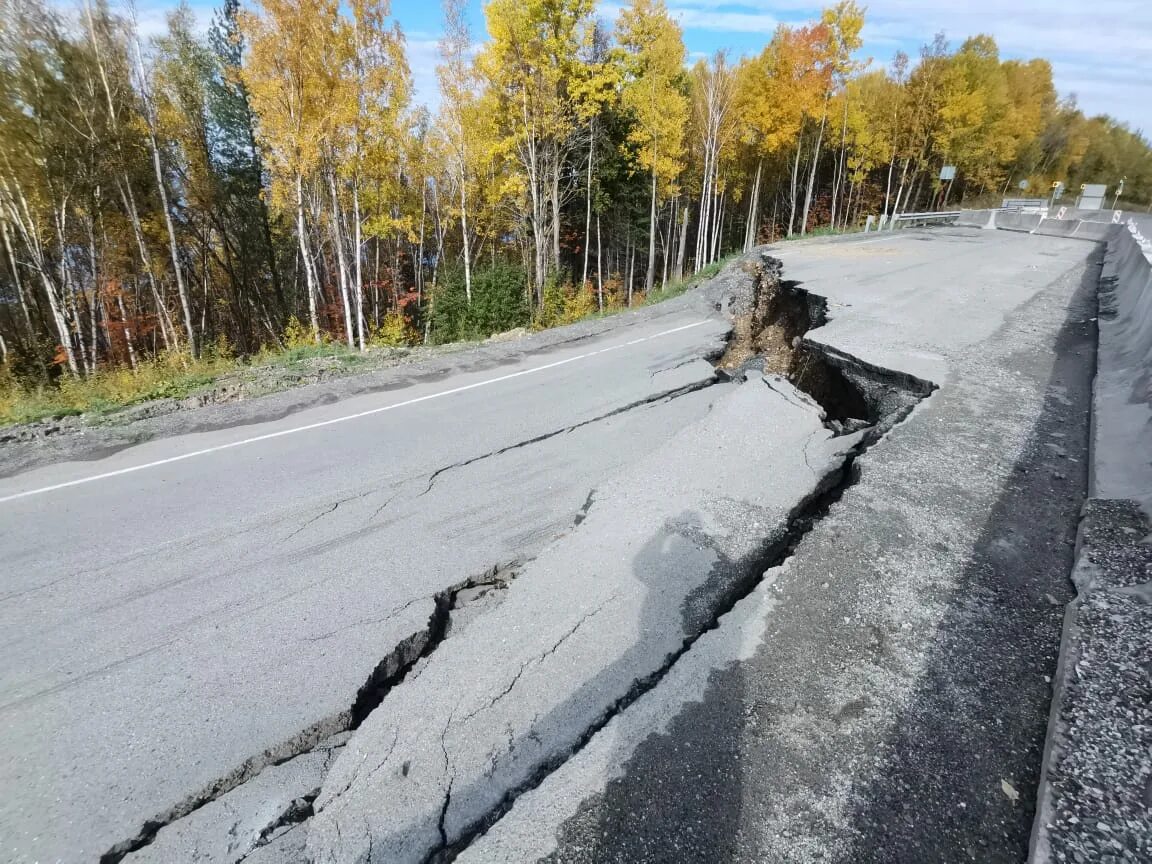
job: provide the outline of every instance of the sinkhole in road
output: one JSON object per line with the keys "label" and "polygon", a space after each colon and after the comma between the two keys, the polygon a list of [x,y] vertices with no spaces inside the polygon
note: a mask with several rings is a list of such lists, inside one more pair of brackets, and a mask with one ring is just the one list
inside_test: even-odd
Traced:
{"label": "sinkhole in road", "polygon": [[825,298],[801,288],[800,283],[782,279],[782,263],[772,256],[762,254],[741,262],[751,281],[751,293],[739,303],[726,348],[714,362],[720,375],[736,379],[753,369],[784,377],[815,400],[825,412],[825,424],[839,435],[886,422],[894,415],[910,407],[935,389],[932,383],[896,371],[878,367],[806,338],[806,334],[828,323],[828,304]]}

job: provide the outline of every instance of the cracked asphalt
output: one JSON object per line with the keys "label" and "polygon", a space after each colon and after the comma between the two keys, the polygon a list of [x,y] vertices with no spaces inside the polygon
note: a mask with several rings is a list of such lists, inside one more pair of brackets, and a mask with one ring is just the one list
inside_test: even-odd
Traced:
{"label": "cracked asphalt", "polygon": [[[160,439],[89,462],[55,463],[0,480],[0,568],[14,574],[0,593],[0,628],[8,660],[0,676],[0,841],[9,860],[126,861],[417,862],[449,848],[463,862],[623,862],[1015,860],[1030,818],[1063,600],[1084,470],[1062,467],[1082,456],[1087,401],[1084,312],[1075,298],[1092,244],[1069,240],[950,229],[784,247],[785,277],[828,299],[829,323],[805,337],[883,370],[936,382],[942,388],[859,461],[861,479],[812,524],[792,556],[757,581],[747,578],[797,517],[797,506],[834,484],[859,433],[832,438],[815,404],[779,380],[715,384],[709,364],[729,327],[704,291],[599,332],[441,376],[407,378],[364,395],[264,422]],[[517,578],[466,613],[349,737],[352,707],[384,656],[432,629],[444,591],[513,560]],[[895,377],[866,381],[880,403]]]}
{"label": "cracked asphalt", "polygon": [[538,860],[555,864],[767,862],[1021,862],[1027,853],[1065,604],[1074,596],[1070,576],[1076,527],[1087,484],[1088,413],[1095,356],[1095,280],[1099,272],[1099,249],[1048,238],[946,230],[879,239],[868,245],[782,250],[786,274],[827,297],[833,320],[807,338],[932,378],[941,388],[856,462],[862,474],[794,552],[673,666],[667,676],[532,789],[456,859],[461,864]]}
{"label": "cracked asphalt", "polygon": [[591,492],[618,470],[703,416],[722,390],[702,356],[718,349],[729,325],[704,309],[679,305],[624,319],[611,330],[422,381],[401,370],[393,387],[265,422],[155,440],[100,459],[52,464],[0,480],[0,635],[5,659],[0,674],[0,807],[0,860],[90,862],[139,836],[148,820],[166,821],[276,762],[345,729],[359,689],[394,646],[428,628],[436,594],[500,563],[529,558],[579,520]]}

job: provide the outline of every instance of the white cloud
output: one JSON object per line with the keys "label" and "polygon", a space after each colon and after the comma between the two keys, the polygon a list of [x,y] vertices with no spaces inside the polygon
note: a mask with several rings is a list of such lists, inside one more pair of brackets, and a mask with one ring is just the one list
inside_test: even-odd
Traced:
{"label": "white cloud", "polygon": [[[1143,0],[1095,0],[1090,6],[1081,0],[970,0],[962,4],[946,0],[867,0],[864,53],[885,61],[897,48],[912,52],[942,30],[955,46],[972,34],[987,33],[995,38],[1005,58],[1043,57],[1052,61],[1056,86],[1063,93],[1075,92],[1087,113],[1108,112],[1138,128],[1152,131],[1152,99],[1147,95],[1146,82],[1152,79],[1152,5]],[[696,30],[707,40],[722,41],[723,34],[771,33],[777,18],[785,14],[788,20],[819,15],[819,4],[794,0],[669,0],[669,6],[683,20],[691,48]]]}
{"label": "white cloud", "polygon": [[750,12],[717,11],[709,9],[695,9],[683,7],[670,9],[671,16],[678,21],[685,30],[708,30],[718,32],[759,34],[770,37],[776,29],[779,22],[774,16],[764,13]]}
{"label": "white cloud", "polygon": [[413,100],[415,104],[422,104],[435,111],[440,103],[439,87],[435,68],[439,62],[438,47],[438,38],[425,36],[425,38],[407,38],[407,54],[413,82]]}

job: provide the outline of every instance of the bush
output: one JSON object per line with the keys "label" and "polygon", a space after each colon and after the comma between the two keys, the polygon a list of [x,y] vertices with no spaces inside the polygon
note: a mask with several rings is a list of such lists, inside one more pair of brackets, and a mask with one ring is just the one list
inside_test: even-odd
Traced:
{"label": "bush", "polygon": [[400,311],[395,310],[386,313],[379,326],[371,331],[369,339],[371,345],[385,347],[398,347],[414,344],[419,340],[419,335],[413,327],[408,317]]}
{"label": "bush", "polygon": [[597,313],[598,309],[597,297],[593,286],[590,282],[580,286],[571,286],[565,294],[563,318],[565,323],[571,323],[591,316]]}
{"label": "bush", "polygon": [[462,269],[454,268],[443,271],[439,284],[430,290],[426,310],[430,326],[431,341],[440,344],[457,341],[483,339],[493,334],[528,325],[530,321],[526,297],[527,278],[522,268],[506,264],[497,264],[475,270],[472,275],[472,303],[468,303]]}

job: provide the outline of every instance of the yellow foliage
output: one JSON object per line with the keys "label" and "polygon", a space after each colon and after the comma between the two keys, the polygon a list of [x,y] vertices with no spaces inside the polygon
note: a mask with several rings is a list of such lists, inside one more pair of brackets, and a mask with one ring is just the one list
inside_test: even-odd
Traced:
{"label": "yellow foliage", "polygon": [[564,293],[563,304],[562,323],[572,323],[588,317],[598,311],[597,299],[590,282],[580,286],[573,286]]}
{"label": "yellow foliage", "polygon": [[282,337],[284,348],[289,351],[309,347],[315,344],[316,340],[312,330],[301,322],[297,317],[293,316],[289,320]]}
{"label": "yellow foliage", "polygon": [[412,326],[407,317],[398,311],[391,311],[386,314],[378,327],[372,329],[370,336],[370,341],[373,346],[394,347],[400,347],[414,344],[419,341],[419,335]]}
{"label": "yellow foliage", "polygon": [[542,302],[533,315],[532,325],[534,329],[543,329],[577,322],[597,313],[598,303],[594,288],[590,282],[578,287],[567,283],[562,286],[550,281],[544,288]]}

